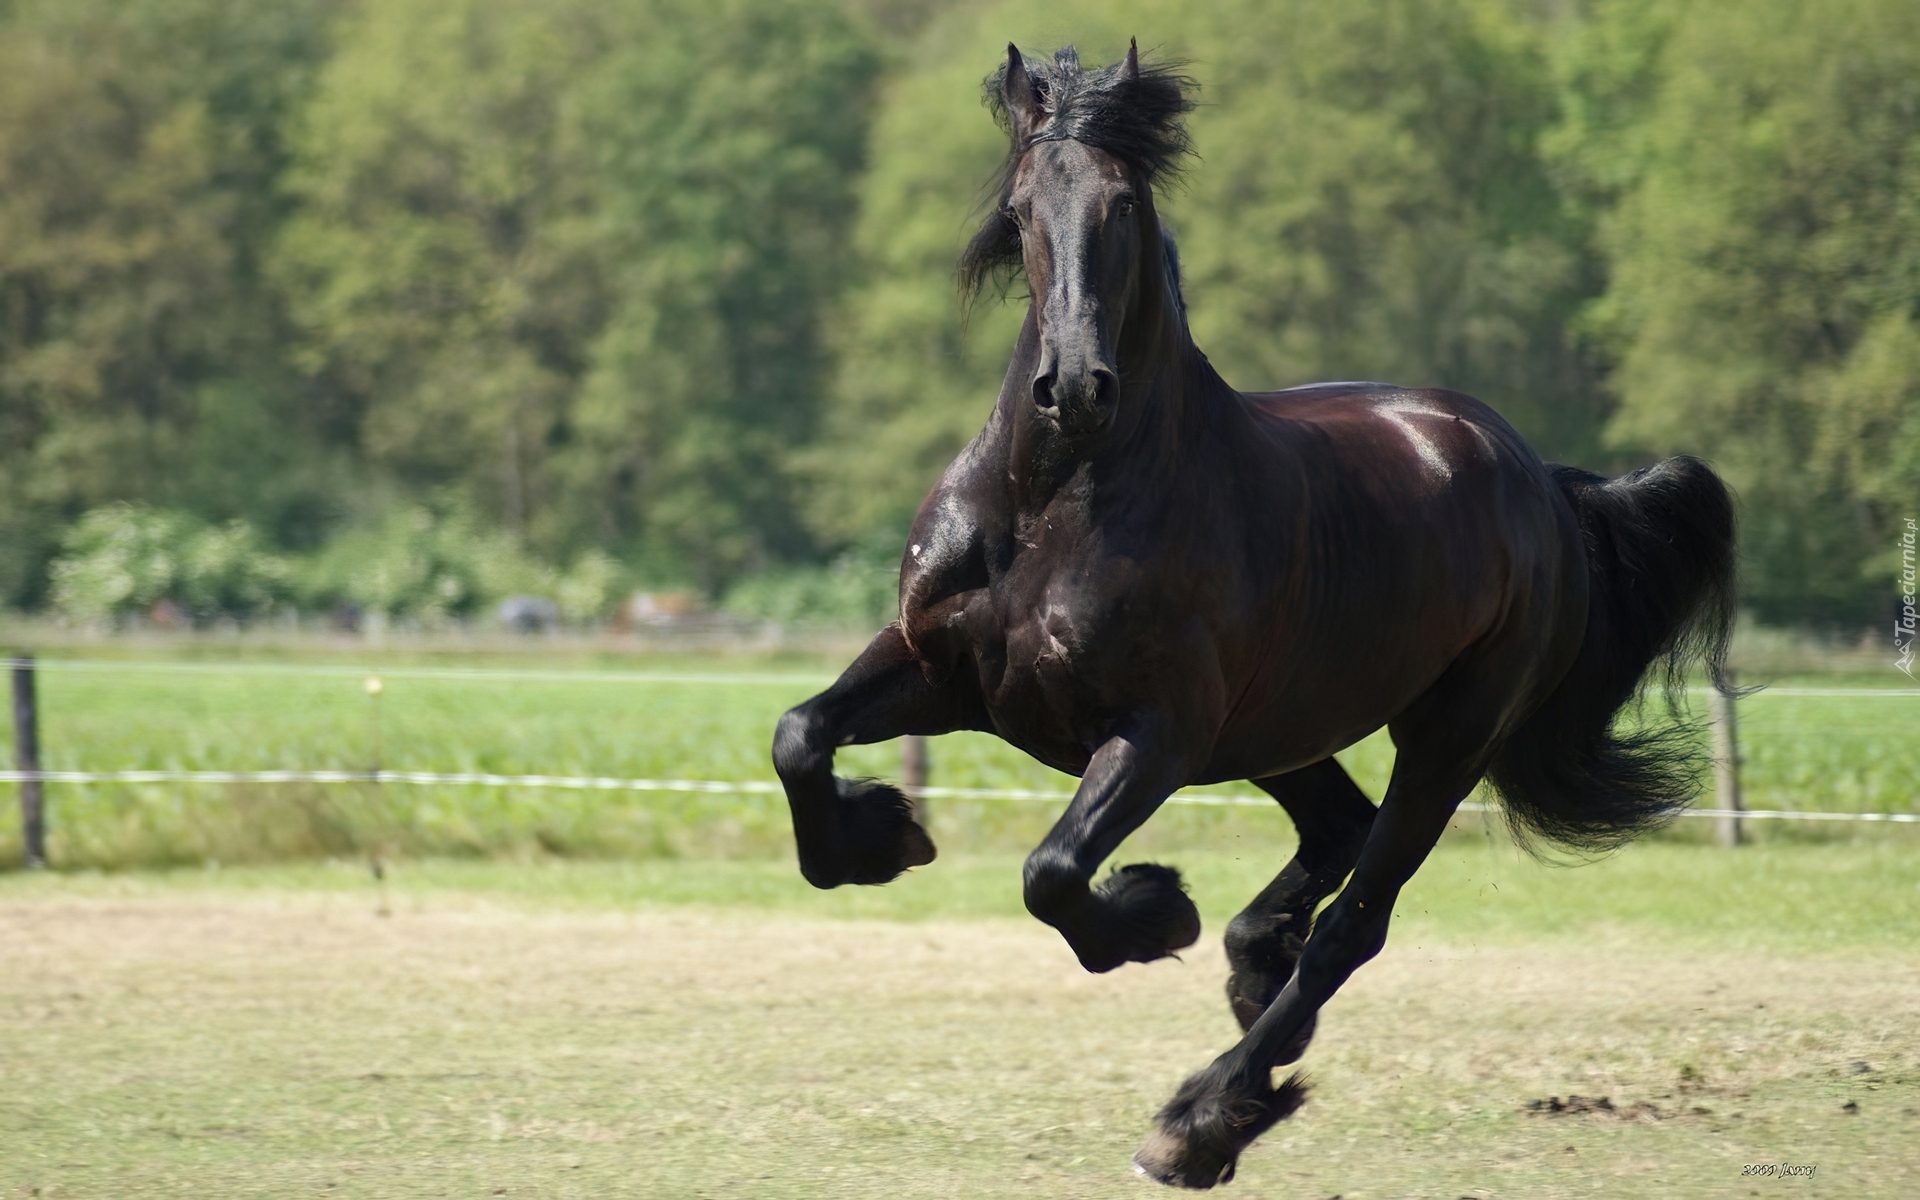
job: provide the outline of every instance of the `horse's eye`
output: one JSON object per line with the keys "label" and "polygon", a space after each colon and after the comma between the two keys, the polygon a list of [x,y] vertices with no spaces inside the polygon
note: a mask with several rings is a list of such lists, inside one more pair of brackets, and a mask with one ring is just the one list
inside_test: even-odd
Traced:
{"label": "horse's eye", "polygon": [[1136,209],[1136,199],[1129,195],[1120,197],[1117,203],[1118,212],[1122,215],[1131,215]]}

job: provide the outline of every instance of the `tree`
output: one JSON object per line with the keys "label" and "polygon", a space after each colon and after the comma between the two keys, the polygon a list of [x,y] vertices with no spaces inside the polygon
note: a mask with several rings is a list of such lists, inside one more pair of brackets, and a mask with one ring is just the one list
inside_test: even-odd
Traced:
{"label": "tree", "polygon": [[0,596],[17,602],[36,597],[60,526],[96,504],[134,498],[182,506],[210,520],[250,515],[286,541],[311,533],[331,482],[321,415],[302,411],[281,355],[280,309],[259,271],[260,254],[284,211],[273,187],[283,156],[279,126],[325,49],[326,0],[279,3],[151,0],[120,4],[81,0],[71,3],[22,3],[0,10]]}
{"label": "tree", "polygon": [[606,273],[590,245],[566,238],[567,228],[592,212],[591,162],[566,132],[569,87],[608,53],[604,34],[579,10],[517,0],[439,0],[371,5],[355,13],[300,120],[287,187],[300,206],[277,245],[276,272],[306,333],[307,369],[354,414],[358,451],[408,493],[446,490],[519,536],[540,520],[549,499],[546,458],[607,307]]}
{"label": "tree", "polygon": [[1876,619],[1887,605],[1897,523],[1920,496],[1920,29],[1920,10],[1901,0],[1846,0],[1836,5],[1787,0],[1702,0],[1670,13],[1636,0],[1598,5],[1589,25],[1561,54],[1572,118],[1554,144],[1606,212],[1600,228],[1612,275],[1590,319],[1619,360],[1612,382],[1621,404],[1607,431],[1614,445],[1645,456],[1685,450],[1710,456],[1743,500],[1744,596],[1765,620],[1856,624]]}
{"label": "tree", "polygon": [[582,136],[599,151],[603,204],[596,235],[620,262],[619,299],[596,349],[579,410],[577,448],[567,463],[600,525],[677,560],[705,587],[770,560],[803,556],[810,550],[787,461],[791,447],[812,438],[829,358],[822,334],[852,267],[847,241],[878,64],[874,43],[836,5],[782,0],[661,0],[592,83]]}
{"label": "tree", "polygon": [[656,1],[631,7],[521,0],[403,0],[365,9],[348,28],[305,119],[292,185],[304,208],[281,241],[281,272],[310,336],[315,369],[362,408],[362,450],[411,490],[450,489],[549,557],[597,543],[716,584],[763,553],[799,550],[780,466],[783,448],[809,432],[820,364],[815,325],[838,284],[841,234],[862,139],[871,50],[836,6],[790,0]]}

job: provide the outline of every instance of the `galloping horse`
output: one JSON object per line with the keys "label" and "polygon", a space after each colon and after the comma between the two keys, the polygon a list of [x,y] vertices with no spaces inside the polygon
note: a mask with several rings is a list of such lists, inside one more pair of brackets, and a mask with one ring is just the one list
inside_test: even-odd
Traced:
{"label": "galloping horse", "polygon": [[[1497,413],[1463,393],[1371,383],[1326,383],[1267,393],[1236,393],[1190,340],[1173,244],[1156,219],[1154,187],[1186,152],[1187,79],[1137,58],[1085,71],[1072,50],[1030,61],[1012,46],[987,93],[1012,142],[995,204],[961,260],[964,287],[1023,271],[1031,301],[993,414],[920,507],[902,563],[899,614],[830,688],[784,715],[772,757],[790,802],[801,872],[816,887],[882,883],[936,855],[897,788],[832,775],[835,747],[965,729],[989,731],[1081,782],[1065,813],[1024,865],[1024,902],[1095,973],[1164,957],[1198,939],[1199,916],[1172,867],[1135,863],[1094,882],[1097,867],[1180,786],[1246,779],[1273,796],[1299,830],[1298,854],[1227,928],[1228,998],[1246,1036],[1178,1089],[1134,1163],[1160,1181],[1203,1188],[1230,1179],[1240,1152],[1305,1098],[1298,1075],[1274,1087],[1272,1070],[1303,1055],[1319,1009],[1383,944],[1395,900],[1477,781],[1490,781],[1518,835],[1606,849],[1667,818],[1690,798],[1697,772],[1678,730],[1617,734],[1613,718],[1658,667],[1671,685],[1700,657],[1720,686],[1733,597],[1733,513],[1726,487],[1704,463],[1682,456],[1613,480],[1541,461]],[[1377,809],[1331,756],[1384,725],[1397,748],[1391,779]]]}

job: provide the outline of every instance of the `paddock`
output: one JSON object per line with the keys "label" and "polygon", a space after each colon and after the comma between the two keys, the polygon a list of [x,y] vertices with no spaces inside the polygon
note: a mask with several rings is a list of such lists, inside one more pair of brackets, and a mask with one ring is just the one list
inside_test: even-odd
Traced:
{"label": "paddock", "polygon": [[[1017,857],[954,857],[882,889],[810,894],[780,862],[411,862],[375,881],[363,863],[0,877],[0,1179],[5,1195],[879,1197],[1159,1195],[1124,1168],[1160,1097],[1237,1033],[1221,996],[1220,925],[1268,863],[1199,852],[1184,856],[1209,932],[1184,959],[1087,976],[1052,932],[1018,917]],[[1451,835],[1407,892],[1388,953],[1361,971],[1328,1011],[1308,1063],[1320,1095],[1247,1154],[1230,1194],[1248,1197],[1913,1196],[1920,1186],[1920,839],[1891,829],[1871,844],[1643,845],[1578,871],[1539,867],[1479,835]],[[1811,1177],[1742,1174],[1780,1164],[1814,1168]]]}

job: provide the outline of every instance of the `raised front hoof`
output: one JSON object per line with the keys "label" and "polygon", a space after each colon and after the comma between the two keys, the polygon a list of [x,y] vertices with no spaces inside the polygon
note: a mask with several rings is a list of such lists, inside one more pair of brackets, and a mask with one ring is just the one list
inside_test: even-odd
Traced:
{"label": "raised front hoof", "polygon": [[886,884],[910,868],[934,862],[937,851],[930,837],[912,817],[912,802],[902,791],[879,781],[835,779],[838,796],[835,845],[808,853],[804,848],[801,855],[801,873],[814,886],[825,889],[848,883],[870,885]]}
{"label": "raised front hoof", "polygon": [[1171,955],[1197,942],[1201,932],[1199,911],[1187,895],[1178,869],[1157,864],[1139,863],[1116,869],[1089,894],[1093,913],[1081,926],[1092,935],[1072,944],[1083,966],[1090,972],[1104,973],[1129,962],[1151,962]]}
{"label": "raised front hoof", "polygon": [[1132,1159],[1136,1171],[1165,1184],[1204,1190],[1233,1180],[1239,1155],[1268,1129],[1297,1110],[1306,1100],[1307,1088],[1302,1075],[1292,1074],[1276,1088],[1243,1081],[1218,1082],[1208,1069],[1189,1078],[1176,1095],[1157,1115],[1157,1127]]}

